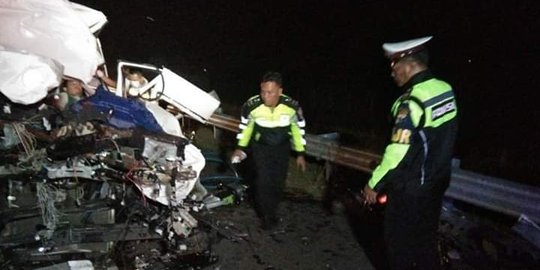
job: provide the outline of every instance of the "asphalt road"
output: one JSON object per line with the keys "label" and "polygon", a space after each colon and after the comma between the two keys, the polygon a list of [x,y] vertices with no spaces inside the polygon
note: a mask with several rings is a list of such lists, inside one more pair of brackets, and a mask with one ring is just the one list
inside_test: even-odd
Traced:
{"label": "asphalt road", "polygon": [[222,270],[237,269],[341,269],[345,270],[356,269],[374,269],[363,249],[357,239],[349,221],[344,212],[331,214],[319,203],[310,201],[303,202],[287,200],[281,203],[280,213],[282,220],[276,229],[267,231],[260,228],[260,223],[253,209],[247,201],[239,205],[216,208],[211,211],[211,216],[229,237],[224,237],[212,246],[213,253],[218,256],[218,262],[204,269],[218,269]]}

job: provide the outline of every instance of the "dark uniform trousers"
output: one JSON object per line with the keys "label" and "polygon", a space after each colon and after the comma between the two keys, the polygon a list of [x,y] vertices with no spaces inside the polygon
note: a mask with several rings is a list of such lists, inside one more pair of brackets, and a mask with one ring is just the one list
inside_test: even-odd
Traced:
{"label": "dark uniform trousers", "polygon": [[278,145],[268,145],[257,143],[252,144],[253,161],[255,166],[254,192],[255,208],[258,214],[263,220],[263,222],[273,222],[277,221],[277,213],[279,202],[281,201],[287,175],[289,161],[290,143],[291,142],[287,141]]}
{"label": "dark uniform trousers", "polygon": [[438,222],[440,215],[443,194],[429,194],[429,196],[425,196],[404,192],[391,192],[388,196],[388,200],[385,212],[385,234],[384,236],[387,249],[388,262],[391,269],[419,269],[424,270],[437,269],[441,269],[437,238]]}

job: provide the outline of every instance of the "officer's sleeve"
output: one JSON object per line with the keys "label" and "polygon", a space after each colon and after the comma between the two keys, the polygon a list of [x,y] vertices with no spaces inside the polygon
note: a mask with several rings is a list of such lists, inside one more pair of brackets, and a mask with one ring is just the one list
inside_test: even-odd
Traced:
{"label": "officer's sleeve", "polygon": [[389,179],[388,175],[402,162],[410,147],[410,141],[413,137],[413,132],[415,132],[415,128],[418,124],[420,118],[423,113],[421,109],[416,103],[408,101],[404,101],[397,107],[397,111],[394,112],[395,120],[390,144],[386,148],[381,163],[375,168],[369,181],[368,182],[368,186],[376,191],[380,190]]}
{"label": "officer's sleeve", "polygon": [[241,116],[239,127],[240,130],[236,137],[238,141],[237,146],[238,149],[245,149],[249,144],[254,128],[254,119],[250,116],[250,112],[251,112],[247,104],[242,105]]}
{"label": "officer's sleeve", "polygon": [[305,130],[306,122],[303,115],[302,109],[299,106],[296,110],[295,117],[291,120],[290,131],[291,133],[293,150],[297,152],[298,154],[303,155],[305,151],[306,140],[304,139],[305,134]]}

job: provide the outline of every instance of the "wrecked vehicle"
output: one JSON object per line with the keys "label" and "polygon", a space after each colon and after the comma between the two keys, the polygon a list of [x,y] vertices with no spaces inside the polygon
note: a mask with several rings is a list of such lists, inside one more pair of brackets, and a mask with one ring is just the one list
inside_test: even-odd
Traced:
{"label": "wrecked vehicle", "polygon": [[[0,0],[0,75],[1,105],[0,176],[1,180],[0,221],[0,263],[3,269],[33,269],[61,263],[75,263],[98,268],[117,266],[123,269],[153,269],[159,265],[174,264],[181,267],[183,258],[196,254],[212,260],[208,250],[208,238],[194,215],[216,201],[199,181],[205,163],[205,157],[182,132],[178,119],[185,116],[204,123],[220,105],[218,100],[168,69],[119,61],[116,89],[110,89],[93,76],[105,61],[96,35],[107,20],[101,12],[68,1]],[[64,78],[75,79],[83,83],[87,96],[61,111],[55,105]],[[129,83],[122,71],[125,67],[136,68],[154,74],[147,84],[129,97]]]}

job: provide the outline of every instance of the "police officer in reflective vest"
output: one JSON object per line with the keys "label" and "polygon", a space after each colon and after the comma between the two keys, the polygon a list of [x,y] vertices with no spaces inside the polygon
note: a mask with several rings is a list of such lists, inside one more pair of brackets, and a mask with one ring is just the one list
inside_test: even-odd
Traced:
{"label": "police officer in reflective vest", "polygon": [[305,170],[305,162],[304,155],[306,142],[304,138],[305,121],[298,102],[283,94],[281,73],[269,72],[264,74],[260,84],[260,94],[252,97],[245,102],[242,108],[241,115],[240,131],[237,136],[238,141],[237,148],[231,156],[232,162],[242,160],[246,155],[244,151],[246,147],[250,146],[256,174],[254,184],[255,207],[259,216],[262,220],[263,229],[271,229],[278,223],[277,211],[287,175],[291,145],[297,156],[296,161],[298,167],[303,171]]}
{"label": "police officer in reflective vest", "polygon": [[443,195],[449,184],[451,169],[451,162],[457,129],[457,107],[452,87],[444,81],[435,78],[428,68],[428,54],[425,45],[432,37],[425,37],[396,43],[384,43],[383,48],[391,63],[392,76],[398,86],[402,88],[403,93],[392,106],[391,112],[394,119],[394,125],[390,143],[386,148],[382,160],[363,189],[366,202],[371,204],[376,202],[378,193],[382,190],[388,195],[384,222],[384,235],[390,269],[441,269],[436,236],[440,214]]}

